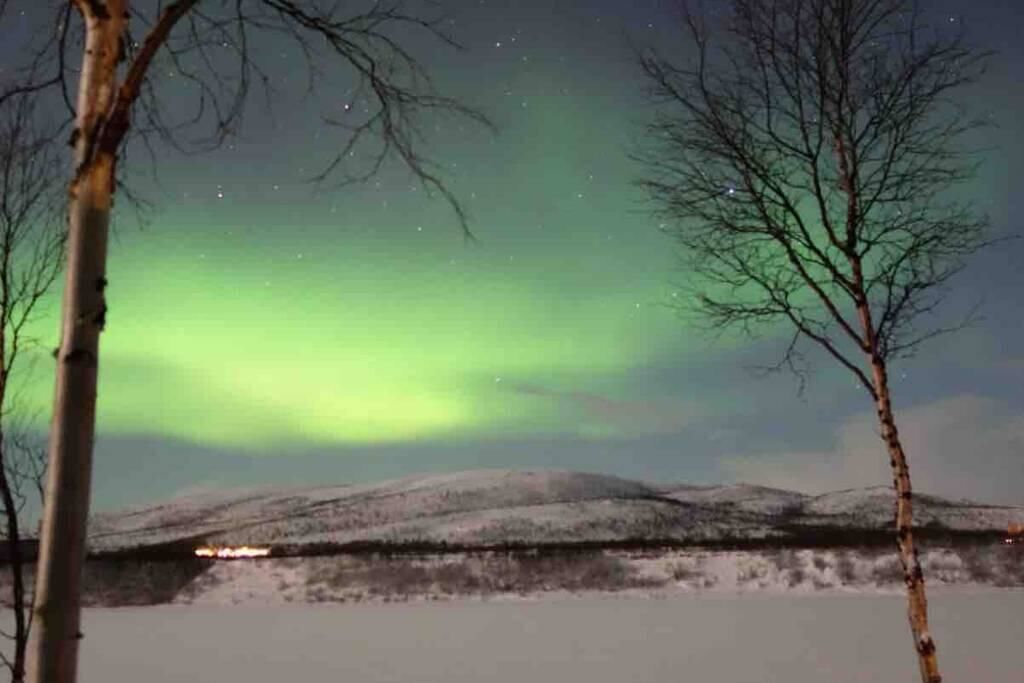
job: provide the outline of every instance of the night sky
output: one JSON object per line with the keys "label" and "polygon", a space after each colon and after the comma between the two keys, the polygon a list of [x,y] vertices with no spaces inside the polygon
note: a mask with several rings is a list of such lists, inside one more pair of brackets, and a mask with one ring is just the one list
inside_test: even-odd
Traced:
{"label": "night sky", "polygon": [[[683,40],[670,2],[605,0],[455,2],[454,36],[468,48],[460,54],[426,41],[413,41],[441,90],[485,111],[497,123],[498,134],[452,119],[438,119],[427,151],[444,165],[452,190],[466,202],[476,242],[465,242],[450,210],[396,165],[362,187],[315,190],[305,182],[340,144],[338,132],[320,127],[318,115],[346,105],[345,84],[333,84],[302,100],[301,58],[276,44],[259,45],[260,60],[280,89],[271,113],[254,97],[240,138],[217,152],[192,157],[160,149],[156,181],[144,156],[131,156],[127,175],[156,207],[144,227],[121,201],[110,253],[108,322],[102,343],[94,508],[105,509],[204,488],[374,480],[422,472],[486,467],[579,469],[663,481],[717,482],[746,481],[813,491],[889,483],[888,468],[866,392],[820,355],[803,398],[789,375],[759,379],[751,368],[778,360],[787,330],[754,341],[731,334],[713,339],[677,317],[670,307],[678,279],[672,245],[645,211],[628,152],[650,110],[624,36],[670,46]],[[941,338],[893,369],[896,407],[917,489],[957,497],[1024,503],[1024,276],[1024,242],[1013,242],[979,256],[960,278],[946,309],[951,319],[982,299],[984,320],[955,336]],[[998,235],[1021,231],[1024,142],[1024,10],[1017,0],[930,0],[923,3],[936,21],[966,22],[972,42],[998,51],[983,82],[962,95],[975,113],[990,113],[998,126],[977,136],[991,148],[969,192]],[[39,327],[44,344],[26,400],[47,413],[57,318],[52,314]],[[174,75],[160,74],[161,86],[175,93]]]}

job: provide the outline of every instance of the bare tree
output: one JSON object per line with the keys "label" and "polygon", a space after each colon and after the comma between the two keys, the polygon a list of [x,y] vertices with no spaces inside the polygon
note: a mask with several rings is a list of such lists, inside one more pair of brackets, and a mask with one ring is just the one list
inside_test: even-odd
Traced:
{"label": "bare tree", "polygon": [[652,50],[637,55],[657,109],[635,154],[643,169],[640,181],[665,232],[678,242],[688,280],[684,307],[715,330],[734,328],[747,332],[789,326],[793,335],[779,367],[803,372],[802,342],[811,342],[854,376],[873,401],[894,477],[896,538],[908,595],[908,615],[923,682],[938,683],[941,679],[928,619],[924,579],[913,540],[911,478],[894,416],[888,373],[889,364],[947,329],[926,323],[968,256],[986,245],[985,221],[956,199],[957,186],[972,175],[963,134],[980,124],[950,100],[955,90],[979,77],[986,55],[967,48],[961,31],[936,31],[924,25],[916,4],[908,0],[732,0],[721,20],[723,40],[712,45],[711,20],[682,7],[682,23],[697,51],[689,64]]}
{"label": "bare tree", "polygon": [[47,457],[45,441],[37,437],[33,424],[9,425],[12,420],[6,419],[0,455],[3,464],[0,470],[0,500],[3,506],[3,527],[0,532],[6,552],[11,584],[10,600],[4,604],[12,610],[14,617],[14,630],[0,632],[11,643],[12,653],[0,652],[0,661],[8,669],[12,683],[25,681],[27,646],[32,623],[32,586],[30,572],[33,566],[33,553],[31,547],[25,547],[24,543],[35,535],[25,527],[42,502]]}
{"label": "bare tree", "polygon": [[29,326],[60,271],[63,244],[56,189],[60,186],[58,159],[53,139],[42,131],[35,115],[34,96],[23,94],[0,103],[0,348],[0,514],[3,518],[1,533],[11,576],[11,606],[14,616],[14,631],[1,633],[12,642],[13,654],[0,653],[0,658],[16,683],[24,680],[26,651],[31,621],[29,593],[26,588],[27,561],[22,546],[27,502],[41,493],[46,452],[33,440],[31,426],[24,405],[19,404],[17,392],[28,374],[30,357],[26,355],[38,343],[30,334]]}
{"label": "bare tree", "polygon": [[[132,137],[151,152],[157,142],[192,150],[195,126],[210,126],[197,148],[212,149],[237,133],[253,85],[270,95],[273,86],[259,63],[256,45],[287,40],[304,57],[310,92],[328,75],[347,74],[353,86],[344,94],[345,104],[323,117],[324,124],[341,130],[337,153],[315,179],[343,184],[368,180],[392,157],[401,162],[426,189],[442,196],[452,208],[465,234],[469,236],[464,209],[439,175],[439,168],[421,154],[425,125],[440,115],[457,115],[489,126],[485,117],[454,99],[437,93],[424,66],[407,47],[417,31],[455,48],[445,17],[426,18],[415,6],[433,7],[431,3],[384,0],[344,3],[331,0],[188,0],[133,2],[127,0],[70,0],[52,3],[53,17],[45,39],[29,62],[43,76],[15,91],[0,92],[0,103],[13,92],[57,91],[72,114],[73,176],[69,186],[67,266],[48,472],[34,606],[35,627],[29,644],[28,679],[33,683],[69,683],[75,680],[80,622],[80,586],[88,513],[100,334],[106,322],[106,244],[115,187],[125,191],[116,169]],[[194,94],[195,114],[178,122],[160,99],[160,79],[173,76]],[[82,49],[76,103],[71,103],[69,80],[73,78],[71,50]]]}

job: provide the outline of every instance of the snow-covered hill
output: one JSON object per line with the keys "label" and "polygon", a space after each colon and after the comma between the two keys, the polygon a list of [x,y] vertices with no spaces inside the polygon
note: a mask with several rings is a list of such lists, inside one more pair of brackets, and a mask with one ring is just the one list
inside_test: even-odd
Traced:
{"label": "snow-covered hill", "polygon": [[[801,510],[803,522],[826,523],[840,521],[846,525],[870,528],[882,527],[893,522],[893,492],[883,485],[861,489],[854,489],[831,492],[807,499]],[[916,526],[937,526],[958,530],[1006,529],[1008,523],[1024,519],[1024,507],[986,505],[962,501],[956,502],[934,496],[917,493],[914,497],[914,517]]]}
{"label": "snow-covered hill", "polygon": [[746,484],[717,486],[695,486],[675,487],[664,490],[663,495],[679,501],[704,506],[729,507],[749,512],[770,515],[778,515],[799,511],[809,498],[806,494],[761,486]]}
{"label": "snow-covered hill", "polygon": [[[362,541],[427,542],[472,545],[598,541],[650,540],[703,541],[721,539],[749,539],[783,535],[802,526],[883,529],[892,523],[892,493],[883,487],[834,492],[818,496],[745,484],[721,486],[663,486],[602,475],[561,471],[481,470],[397,479],[374,484],[243,490],[183,496],[161,504],[94,516],[90,523],[89,542],[94,551],[140,547],[190,539],[227,544],[248,543],[297,545]],[[960,530],[1002,530],[1011,521],[1024,521],[1024,507],[989,506],[915,495],[917,524]]]}

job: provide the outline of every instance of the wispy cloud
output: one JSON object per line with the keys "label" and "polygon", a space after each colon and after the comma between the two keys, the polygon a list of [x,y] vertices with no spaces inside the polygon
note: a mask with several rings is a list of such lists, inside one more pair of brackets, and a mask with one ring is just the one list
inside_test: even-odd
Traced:
{"label": "wispy cloud", "polygon": [[[957,498],[970,498],[985,502],[1024,503],[1024,415],[997,400],[971,394],[964,394],[899,411],[897,421],[907,454],[916,490]],[[812,451],[737,455],[724,459],[721,464],[725,474],[737,480],[814,492],[890,483],[891,477],[887,456],[879,435],[875,415],[866,412],[850,418],[839,428],[832,447]]]}
{"label": "wispy cloud", "polygon": [[561,409],[577,412],[586,422],[589,427],[619,434],[638,434],[669,433],[684,430],[703,414],[695,403],[678,399],[645,399],[641,400],[613,398],[592,392],[554,390],[537,384],[509,384],[509,390],[519,394],[539,397],[555,401]]}

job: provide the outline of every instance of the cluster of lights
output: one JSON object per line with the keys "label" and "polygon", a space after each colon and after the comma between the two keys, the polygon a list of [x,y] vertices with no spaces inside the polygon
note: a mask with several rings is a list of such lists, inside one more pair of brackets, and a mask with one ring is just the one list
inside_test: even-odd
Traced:
{"label": "cluster of lights", "polygon": [[224,547],[204,546],[195,549],[195,555],[199,557],[225,559],[233,559],[246,558],[265,557],[270,554],[270,548],[265,548],[245,546],[235,547]]}

